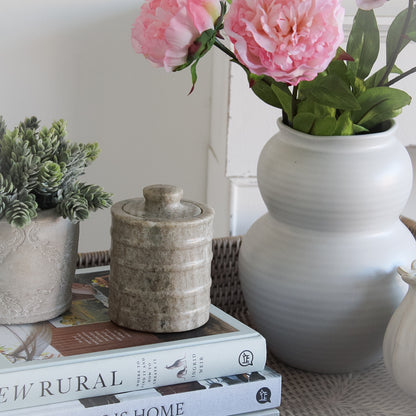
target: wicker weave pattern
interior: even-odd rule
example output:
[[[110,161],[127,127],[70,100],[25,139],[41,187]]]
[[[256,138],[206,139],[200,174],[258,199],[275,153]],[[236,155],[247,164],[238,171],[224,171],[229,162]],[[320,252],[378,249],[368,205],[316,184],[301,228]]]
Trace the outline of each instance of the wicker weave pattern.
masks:
[[[398,388],[387,372],[382,361],[363,372],[348,374],[327,375],[307,372],[292,368],[278,361],[273,355],[269,353],[267,364],[282,374],[283,385],[280,412],[281,416],[416,416],[416,399],[409,397]],[[213,239],[212,282],[211,295],[212,303],[251,326],[238,277],[238,256],[242,240],[241,237]],[[78,268],[108,265],[110,261],[110,255],[108,251],[88,253],[81,253],[78,257]],[[416,222],[403,216],[402,220],[416,238]]]
[[[211,272],[212,280],[211,295],[212,303],[228,313],[241,319],[246,319],[247,312],[238,276],[238,255],[242,240],[241,237],[231,237],[227,238],[219,238],[213,240],[213,256]],[[85,253],[78,253],[77,269],[108,265],[110,264],[110,252],[108,251],[101,251]]]
[[[101,266],[105,266],[110,264],[110,254],[109,250],[104,250],[106,251],[102,251],[83,253],[78,253],[77,266],[78,269],[93,267]]]

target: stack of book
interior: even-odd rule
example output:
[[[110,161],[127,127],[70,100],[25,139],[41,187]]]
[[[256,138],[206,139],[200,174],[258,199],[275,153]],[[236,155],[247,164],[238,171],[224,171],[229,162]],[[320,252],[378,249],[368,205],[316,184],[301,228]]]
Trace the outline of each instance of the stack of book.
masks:
[[[0,325],[0,416],[42,416],[230,416],[234,415],[277,416],[281,397],[281,376],[266,366],[266,342],[260,334],[212,305],[209,321],[202,328],[175,334],[157,334],[134,331],[114,325],[108,318],[108,269],[77,273],[73,289],[73,304],[69,312],[52,321],[23,325]]]

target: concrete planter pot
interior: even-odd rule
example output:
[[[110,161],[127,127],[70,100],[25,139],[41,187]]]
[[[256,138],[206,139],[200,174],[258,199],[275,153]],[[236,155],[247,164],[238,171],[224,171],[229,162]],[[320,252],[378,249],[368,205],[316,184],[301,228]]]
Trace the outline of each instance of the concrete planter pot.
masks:
[[[10,226],[4,218],[0,222],[0,324],[16,324],[31,323],[55,318],[69,308],[72,300],[71,287],[76,266],[79,232],[79,225],[72,223],[68,220],[58,216],[54,210],[40,211],[37,218],[21,230]]]

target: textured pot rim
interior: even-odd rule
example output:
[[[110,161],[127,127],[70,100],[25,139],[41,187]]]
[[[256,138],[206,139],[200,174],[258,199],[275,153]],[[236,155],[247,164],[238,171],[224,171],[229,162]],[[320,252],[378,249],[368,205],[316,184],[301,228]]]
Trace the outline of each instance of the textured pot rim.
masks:
[[[277,123],[279,130],[283,132],[287,132],[289,137],[282,135],[278,138],[286,142],[299,145],[301,147],[305,147],[323,150],[330,152],[339,151],[354,151],[383,146],[395,139],[395,133],[397,129],[397,125],[395,121],[391,119],[391,126],[386,130],[381,132],[357,135],[350,135],[344,136],[340,135],[332,136],[325,136],[313,135],[296,130],[284,124],[281,117],[279,117]]]
[[[33,223],[38,222],[42,222],[54,220],[55,221],[69,221],[70,223],[70,219],[64,218],[57,212],[55,207],[49,209],[37,211],[37,216],[34,218],[32,218],[31,222],[24,227],[22,228],[24,229],[29,226]],[[5,217],[4,217],[0,219],[0,224],[2,223],[6,223],[10,225],[6,219]]]

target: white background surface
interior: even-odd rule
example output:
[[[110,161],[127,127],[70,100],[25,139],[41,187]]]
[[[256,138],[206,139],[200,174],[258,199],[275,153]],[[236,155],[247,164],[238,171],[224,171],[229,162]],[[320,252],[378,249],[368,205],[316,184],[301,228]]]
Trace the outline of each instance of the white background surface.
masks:
[[[130,46],[130,31],[141,4],[139,0],[0,0],[0,111],[11,128],[26,116],[36,115],[46,126],[59,117],[68,120],[69,139],[75,141],[97,141],[102,149],[100,156],[89,168],[82,180],[103,186],[106,191],[114,193],[114,201],[138,196],[144,186],[156,183],[169,183],[183,187],[187,198],[203,202],[206,198],[207,153],[209,142],[211,79],[211,58],[206,59],[199,67],[200,80],[192,96],[187,96],[192,84],[189,71],[172,74],[155,68],[141,56],[136,54]],[[110,247],[110,209],[91,214],[89,219],[81,223],[80,251],[104,250]]]

